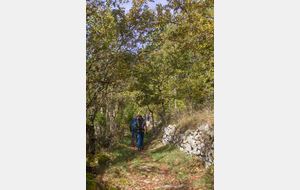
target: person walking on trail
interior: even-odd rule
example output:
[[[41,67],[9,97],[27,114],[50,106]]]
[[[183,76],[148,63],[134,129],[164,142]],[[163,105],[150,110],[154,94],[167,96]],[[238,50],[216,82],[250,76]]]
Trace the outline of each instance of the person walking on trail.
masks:
[[[137,138],[137,124],[136,126],[137,122],[137,119],[135,115],[133,115],[133,118],[130,125],[130,130],[132,133],[132,140],[131,145],[134,146],[134,142],[136,138],[136,141],[138,141]]]
[[[144,114],[143,119],[146,120],[146,114]]]
[[[144,127],[145,123],[143,117],[140,115],[138,119],[137,125],[138,123],[137,132],[138,146],[138,150],[144,149],[143,148],[144,132]]]

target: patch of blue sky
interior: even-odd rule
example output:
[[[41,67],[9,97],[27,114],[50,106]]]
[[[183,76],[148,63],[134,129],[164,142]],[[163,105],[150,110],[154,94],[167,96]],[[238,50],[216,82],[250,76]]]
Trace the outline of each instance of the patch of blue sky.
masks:
[[[159,0],[152,2],[148,1],[148,3],[147,3],[149,7],[149,8],[154,10],[156,6],[156,4],[162,4],[162,6],[166,5],[168,3],[167,0]],[[121,4],[120,6],[125,8],[125,13],[128,13],[130,9],[132,6],[132,0],[129,0],[129,2],[124,4]]]

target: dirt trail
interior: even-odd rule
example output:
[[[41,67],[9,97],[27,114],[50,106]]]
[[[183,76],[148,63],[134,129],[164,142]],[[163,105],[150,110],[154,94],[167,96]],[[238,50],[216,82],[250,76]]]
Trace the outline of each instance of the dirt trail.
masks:
[[[123,142],[123,148],[111,152],[112,165],[109,166],[102,175],[101,177],[103,181],[108,182],[114,186],[123,189],[127,190],[136,189],[207,189],[205,188],[196,188],[192,185],[192,181],[200,181],[199,169],[195,174],[192,170],[188,169],[189,170],[187,178],[178,178],[178,176],[181,172],[185,173],[184,171],[180,171],[176,173],[171,172],[175,170],[170,167],[170,162],[162,161],[164,159],[164,154],[166,154],[168,150],[162,149],[164,147],[160,141],[151,138],[150,133],[145,139],[144,145],[144,149],[140,151],[137,150],[137,147],[130,147],[131,135],[124,136],[125,140]],[[152,157],[153,153],[160,150],[159,157]],[[184,165],[185,163],[180,162],[175,166],[185,167]]]
[[[153,160],[146,155],[150,152],[149,151],[147,144],[144,149],[139,152],[136,147],[127,147],[127,150],[135,152],[138,157],[140,161],[139,166],[133,167],[135,163],[132,163],[138,159],[135,159],[127,162],[127,167],[128,167],[126,176],[129,182],[130,183],[123,183],[123,185],[121,180],[120,183],[116,184],[119,188],[124,189],[192,189],[182,184],[180,180],[176,180],[175,175],[171,173],[169,169],[163,164],[158,163]],[[111,180],[111,175],[104,174],[103,178],[104,181]],[[115,177],[121,177],[122,175],[119,176],[115,175]]]
[[[121,188],[128,189],[189,189],[182,184],[177,180],[175,179],[175,175],[170,172],[170,169],[166,169],[168,168],[163,164],[160,164],[154,161],[146,155],[150,152],[147,145],[144,150],[138,151],[136,147],[129,147],[128,149],[134,152],[138,155],[141,160],[144,160],[144,165],[139,166],[135,169],[133,169],[131,175],[135,176],[134,181],[135,187],[127,186],[129,187]],[[168,181],[168,185],[166,185],[165,181]],[[135,186],[140,186],[138,187]]]

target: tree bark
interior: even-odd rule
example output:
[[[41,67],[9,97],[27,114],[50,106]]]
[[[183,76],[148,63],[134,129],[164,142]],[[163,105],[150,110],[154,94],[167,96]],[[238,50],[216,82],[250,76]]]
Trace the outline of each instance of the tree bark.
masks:
[[[163,119],[165,123],[167,123],[166,119],[166,115],[165,110],[164,101],[162,97],[162,92],[160,91],[163,91],[159,89],[160,95],[161,104],[163,109],[163,118],[161,119]]]
[[[177,109],[176,98],[176,86],[174,89],[174,94],[175,96],[174,101],[175,111],[175,113]]]
[[[155,133],[154,121],[154,117],[153,112],[150,108],[148,104],[147,105],[149,112],[150,110],[151,116],[153,127],[152,126],[153,129],[153,136]]]
[[[95,132],[94,125],[90,125],[86,124],[88,134],[89,138],[89,144],[88,142],[89,146],[89,152],[94,155],[95,153]]]
[[[153,127],[153,135],[155,135],[155,129],[154,126],[155,128],[154,123],[154,115],[152,111],[151,112],[152,121]]]
[[[92,110],[88,111],[89,109],[87,106],[86,111],[86,116],[89,121],[89,124],[86,123],[86,131],[88,136],[87,151],[87,153],[89,149],[90,154],[95,154],[95,144],[96,140],[95,133],[95,126],[94,128],[96,115],[98,113],[100,109],[101,103],[104,99],[106,96],[107,87],[106,85],[104,92],[104,96],[101,97],[99,101],[95,102],[94,107],[93,105]],[[92,112],[92,114],[88,113],[91,112]]]
[[[106,98],[106,125],[107,123],[109,118],[109,100],[107,96]],[[107,129],[107,125],[105,126]]]
[[[174,96],[175,96],[174,101],[175,113],[177,109],[176,98],[177,93],[176,92],[176,87],[175,85],[174,92]],[[176,79],[176,74],[174,78]]]
[[[115,110],[114,112],[115,107],[114,105],[114,101],[111,101],[110,106],[109,104],[110,110],[109,110],[110,126],[110,132],[113,133],[114,129],[114,118]],[[113,93],[113,86],[111,86],[111,100],[115,99],[114,98]]]
[[[193,93],[190,83],[190,78],[188,75],[188,78],[189,82],[188,82],[190,93],[190,102],[191,100],[190,105],[190,110],[192,114],[193,110]]]
[[[166,115],[165,108],[163,100],[162,102],[161,105],[162,103],[163,113],[163,119],[166,125],[167,121],[166,119]]]

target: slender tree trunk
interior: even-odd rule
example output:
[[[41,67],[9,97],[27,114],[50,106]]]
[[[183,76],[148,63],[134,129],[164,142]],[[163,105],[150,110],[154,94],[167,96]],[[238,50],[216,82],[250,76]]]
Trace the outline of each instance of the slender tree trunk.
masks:
[[[102,124],[104,124],[103,117],[103,107],[101,107],[100,109],[101,119],[102,117],[101,122],[99,128],[100,128],[99,131],[100,129],[99,137],[102,133],[104,131],[102,129],[104,125]]]
[[[152,126],[153,130],[153,136],[155,133],[154,120],[154,116],[153,112],[150,108],[148,104],[147,105],[149,112],[150,110],[152,122],[153,128]]]
[[[109,118],[109,100],[107,96],[106,99],[106,126]]]
[[[175,111],[176,113],[177,109],[176,99],[174,101],[175,107]]]
[[[86,124],[87,129],[89,137],[89,144],[88,142],[89,146],[89,152],[94,155],[95,153],[95,138],[96,140],[95,135],[95,131],[93,123],[92,125],[90,125]]]
[[[174,96],[175,96],[174,101],[175,113],[177,110],[176,97],[177,93],[176,92],[176,87],[175,85],[174,92]],[[176,79],[176,74],[174,78]]]
[[[174,101],[175,113],[177,110],[176,97],[176,86],[174,89],[174,94],[175,96]]]
[[[105,112],[105,121],[103,123],[103,131],[102,136],[106,135],[107,133],[107,124],[108,114],[108,110],[107,112],[108,107],[107,106],[109,105],[106,104],[104,112]]]
[[[90,151],[89,150],[89,143],[88,136],[86,136],[86,153],[87,155]]]
[[[189,82],[188,82],[190,93],[190,109],[192,113],[193,110],[193,93],[190,83],[190,78],[188,75],[188,78]]]
[[[153,129],[153,135],[155,135],[155,131],[154,120],[154,115],[152,111],[151,112],[152,121]]]
[[[163,100],[162,102],[161,105],[162,103],[163,113],[163,119],[166,125],[167,121],[166,119],[166,115],[165,108]]]
[[[85,108],[87,109],[86,112],[87,115],[86,116],[89,121],[89,124],[86,123],[86,132],[88,136],[87,141],[88,141],[87,146],[87,151],[88,153],[88,149],[91,154],[95,154],[95,144],[96,140],[95,133],[95,129],[94,125],[95,125],[96,114],[100,111],[100,107],[102,102],[106,96],[107,92],[107,87],[106,85],[104,92],[104,96],[101,97],[100,100],[95,102],[93,107],[89,107],[92,108],[89,112],[89,108]],[[92,114],[90,113],[91,111],[92,113]]]
[[[164,101],[162,97],[162,92],[161,91],[163,90],[159,90],[160,92],[160,97],[163,110],[163,118],[161,119],[163,119],[165,123],[167,123],[166,119],[166,115],[165,110]]]
[[[113,122],[114,118],[114,113],[115,115],[114,110],[115,108],[113,98],[114,100],[113,91],[113,86],[111,86],[111,100],[112,100],[109,106],[110,108],[109,112],[110,112],[109,116],[110,120],[110,132],[113,133],[114,129],[114,120]]]

